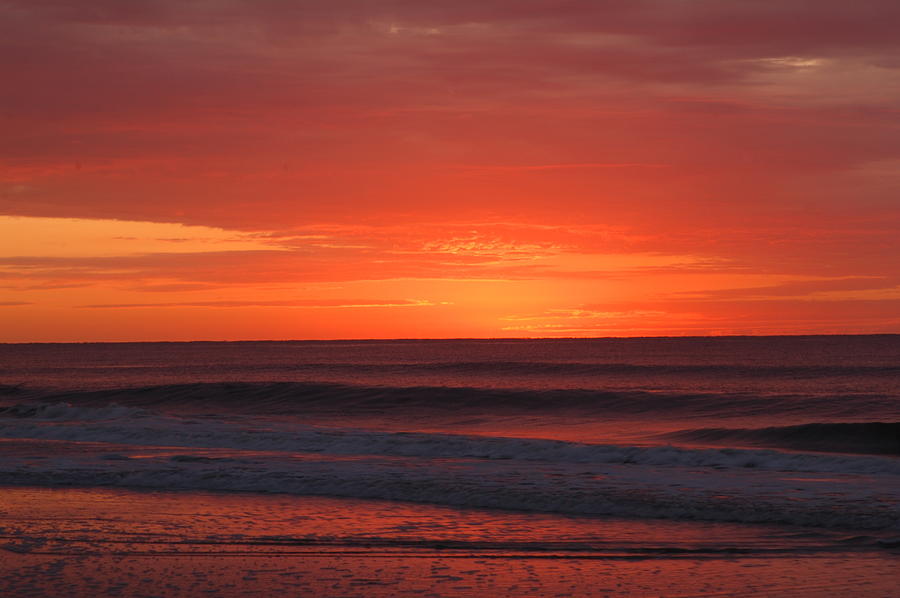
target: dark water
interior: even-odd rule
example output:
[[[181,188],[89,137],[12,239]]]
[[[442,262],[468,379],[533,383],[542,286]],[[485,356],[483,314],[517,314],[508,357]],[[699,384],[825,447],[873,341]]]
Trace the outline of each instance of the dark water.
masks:
[[[0,471],[0,483],[111,485],[333,495],[578,514],[779,523],[894,530],[900,521],[900,336],[852,336],[547,340],[169,343],[0,345],[0,440],[45,443],[47,455],[23,468],[22,457],[10,457]]]
[[[900,373],[900,335],[869,336],[755,337],[543,340],[390,341],[183,343],[119,343],[0,345],[0,383],[73,388],[230,381],[237,382],[313,381],[355,385],[424,386],[535,389],[581,389],[699,392],[752,392],[761,394],[824,393],[848,392],[856,394],[896,392]]]

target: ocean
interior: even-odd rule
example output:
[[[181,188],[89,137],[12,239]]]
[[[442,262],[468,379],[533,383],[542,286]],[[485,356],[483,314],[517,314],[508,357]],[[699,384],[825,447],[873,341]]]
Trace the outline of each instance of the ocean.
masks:
[[[232,546],[265,540],[279,549],[409,551],[596,556],[834,555],[838,551],[893,553],[900,541],[900,335],[845,336],[512,340],[449,340],[35,344],[0,344],[0,486],[37,492],[53,488],[199,492],[218,497],[243,496],[248,504],[265,496],[306,497],[319,513],[367,510],[358,501],[405,512],[402,526],[354,514],[353,525],[271,527],[261,534],[204,535],[206,543]],[[16,527],[21,551],[37,550],[49,542],[39,529]],[[84,543],[90,529],[69,539]]]

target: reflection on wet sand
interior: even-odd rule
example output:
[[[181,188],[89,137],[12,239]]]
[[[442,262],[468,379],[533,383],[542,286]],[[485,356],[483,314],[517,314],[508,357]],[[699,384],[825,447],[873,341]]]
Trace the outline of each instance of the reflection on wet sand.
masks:
[[[381,501],[274,495],[150,492],[110,489],[55,489],[22,487],[2,489],[3,558],[0,562],[0,592],[5,596],[36,595],[103,596],[245,596],[262,592],[304,596],[655,596],[725,595],[732,596],[823,596],[853,592],[858,596],[894,596],[898,555],[874,537],[851,536],[841,531],[715,523],[629,520],[452,508]]]

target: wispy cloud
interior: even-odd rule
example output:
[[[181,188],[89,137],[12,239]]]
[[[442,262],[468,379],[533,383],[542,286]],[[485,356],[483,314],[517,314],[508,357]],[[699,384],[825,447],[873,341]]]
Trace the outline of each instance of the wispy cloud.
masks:
[[[435,302],[417,299],[391,300],[370,299],[368,300],[294,300],[272,301],[232,301],[226,300],[208,301],[143,303],[103,304],[80,305],[79,308],[98,309],[134,309],[157,308],[179,308],[183,307],[200,308],[231,308],[268,307],[312,309],[349,309],[372,308],[423,307],[430,307],[438,305],[447,305],[447,302]]]
[[[459,169],[476,171],[491,172],[512,172],[535,171],[560,170],[589,169],[646,168],[666,168],[671,165],[665,164],[637,163],[562,163],[558,164],[507,165],[462,165],[458,167]]]

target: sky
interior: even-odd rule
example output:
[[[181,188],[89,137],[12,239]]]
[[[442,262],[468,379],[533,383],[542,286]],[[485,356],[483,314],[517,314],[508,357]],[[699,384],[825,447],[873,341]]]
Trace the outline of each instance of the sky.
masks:
[[[73,341],[628,336],[760,334],[900,333],[900,6],[896,0],[452,0],[0,0],[0,342]]]

